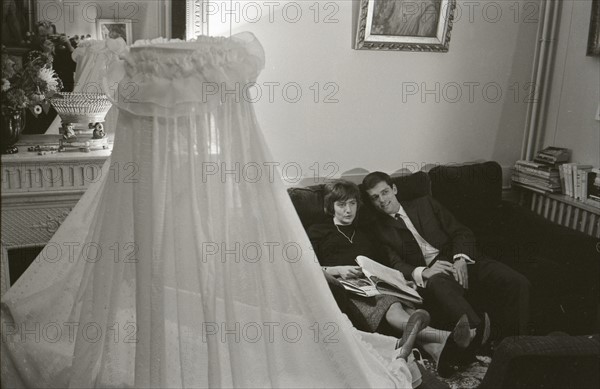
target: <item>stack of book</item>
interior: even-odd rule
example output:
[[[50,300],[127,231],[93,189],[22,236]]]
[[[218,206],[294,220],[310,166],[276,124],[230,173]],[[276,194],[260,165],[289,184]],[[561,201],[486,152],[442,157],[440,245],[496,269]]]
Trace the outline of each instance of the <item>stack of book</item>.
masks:
[[[522,160],[518,160],[515,164],[512,174],[512,181],[518,185],[535,191],[547,193],[561,193],[561,181],[559,169],[556,165]]]
[[[589,176],[592,171],[593,167],[592,165],[587,165],[575,163],[567,163],[560,166],[560,172],[564,187],[564,194],[576,200],[585,201],[588,197],[588,189],[590,181]],[[595,174],[591,181],[593,185],[595,178]]]
[[[569,162],[571,154],[571,152],[569,149],[557,147],[550,146],[538,152],[533,161],[543,164],[550,165],[556,167],[563,163]]]
[[[595,168],[591,165],[568,162],[571,154],[569,149],[555,147],[547,147],[537,153],[533,161],[519,160],[515,163],[511,177],[514,184],[541,193],[562,193],[576,200],[595,206],[600,208],[600,168]]]

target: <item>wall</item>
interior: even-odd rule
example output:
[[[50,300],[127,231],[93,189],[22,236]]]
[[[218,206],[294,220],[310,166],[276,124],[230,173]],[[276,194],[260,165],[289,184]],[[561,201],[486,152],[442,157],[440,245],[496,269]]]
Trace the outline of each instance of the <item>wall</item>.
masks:
[[[37,0],[37,20],[49,21],[55,24],[59,33],[65,33],[69,36],[90,34],[92,38],[97,39],[95,19],[132,19],[133,40],[144,38],[154,38],[164,35],[165,28],[162,16],[165,0],[140,0],[136,1],[122,0]]]
[[[539,1],[459,2],[448,54],[428,53],[359,51],[352,49],[359,2],[355,1],[309,2],[274,2],[279,5],[270,8],[263,2],[252,2],[252,8],[236,1],[232,12],[227,13],[228,2],[213,3],[210,31],[212,35],[251,31],[258,37],[266,51],[267,65],[258,81],[264,94],[256,105],[257,114],[276,162],[299,162],[304,176],[311,176],[318,167],[320,175],[332,173],[323,169],[324,163],[335,162],[339,173],[357,167],[391,172],[404,166],[412,168],[428,163],[450,163],[481,159],[498,161],[505,166],[511,166],[519,156],[523,132],[537,26]],[[292,83],[298,83],[302,95],[296,103],[285,101],[297,97]],[[267,83],[280,83],[270,101]],[[337,102],[325,103],[326,96],[333,91]],[[333,23],[323,23],[328,15],[333,17]],[[281,92],[285,85],[291,86],[285,94]],[[416,94],[407,93],[412,88],[416,88]],[[298,5],[302,15],[296,18]]]
[[[139,1],[113,0],[36,0],[36,21],[47,21],[53,23],[57,28],[57,33],[63,33],[68,36],[79,35],[90,35],[92,39],[98,39],[96,25],[96,19],[130,19],[132,23],[132,40],[154,38],[166,35],[168,14],[165,14],[165,6],[171,0],[143,0]],[[61,123],[60,118],[56,117],[45,133],[50,134],[58,134]],[[105,128],[111,142],[114,135],[115,128],[109,126]]]
[[[544,139],[544,145],[566,147],[573,150],[572,161],[600,166],[600,121],[595,120],[595,116],[600,106],[600,57],[586,56],[592,0],[587,0],[581,1],[567,1],[562,3],[562,18],[559,33],[555,64],[550,92],[551,96],[546,122],[547,130]]]

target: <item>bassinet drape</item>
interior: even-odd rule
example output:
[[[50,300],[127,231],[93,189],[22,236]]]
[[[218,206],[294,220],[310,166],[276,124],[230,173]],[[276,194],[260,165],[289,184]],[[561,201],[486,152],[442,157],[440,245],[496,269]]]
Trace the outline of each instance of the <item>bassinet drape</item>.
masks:
[[[337,308],[303,229],[266,148],[250,102],[237,92],[256,80],[265,63],[262,47],[251,33],[227,38],[202,38],[195,42],[152,41],[134,45],[119,66],[124,72],[115,101],[120,113],[112,158],[35,262],[2,299],[2,386],[63,387],[410,387],[410,374],[404,362],[380,355],[367,338],[386,351],[393,350],[395,339],[357,332]]]

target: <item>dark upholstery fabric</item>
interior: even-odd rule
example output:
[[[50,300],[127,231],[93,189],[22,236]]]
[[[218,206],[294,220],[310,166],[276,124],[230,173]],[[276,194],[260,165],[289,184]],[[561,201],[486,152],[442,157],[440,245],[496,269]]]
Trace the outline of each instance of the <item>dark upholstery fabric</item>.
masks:
[[[597,334],[592,336],[530,336],[506,338],[495,351],[492,362],[480,387],[481,389],[500,388],[600,388],[600,338]]]
[[[392,177],[392,181],[396,186],[398,190],[397,198],[401,201],[411,200],[426,195],[431,194],[431,184],[429,176],[424,172],[420,171],[407,176]]]
[[[304,188],[289,188],[288,193],[303,225],[303,227],[307,230],[311,225],[316,224],[326,223],[329,218],[326,215],[324,211],[323,194],[323,185],[317,185]]]
[[[457,166],[437,166],[429,172],[433,196],[453,213],[457,219],[470,228],[476,236],[479,250],[520,272],[528,278],[532,285],[530,326],[532,334],[544,334],[557,330],[566,331],[572,335],[587,334],[598,330],[596,325],[600,292],[598,278],[600,271],[600,254],[597,250],[596,240],[581,233],[552,223],[531,211],[518,205],[502,201],[502,169],[495,161]]]
[[[429,171],[432,189],[432,195],[437,198],[448,208],[453,212],[462,209],[470,209],[474,206],[482,206],[486,207],[499,205],[501,201],[502,179],[502,170],[499,164],[495,162],[484,162],[484,163],[457,165],[456,166],[448,165],[436,166]]]
[[[495,162],[486,162],[477,164],[469,164],[457,166],[437,166],[429,171],[432,195],[453,214],[459,221],[473,229],[483,229],[498,216],[502,193],[502,170],[499,164]]]

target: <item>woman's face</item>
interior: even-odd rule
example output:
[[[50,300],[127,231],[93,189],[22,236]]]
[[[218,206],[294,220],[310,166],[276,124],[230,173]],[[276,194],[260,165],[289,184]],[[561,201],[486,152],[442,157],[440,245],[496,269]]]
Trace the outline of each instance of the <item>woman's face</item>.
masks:
[[[334,202],[334,217],[337,222],[342,225],[348,225],[352,223],[356,216],[358,203],[356,199],[346,199],[348,200]]]

